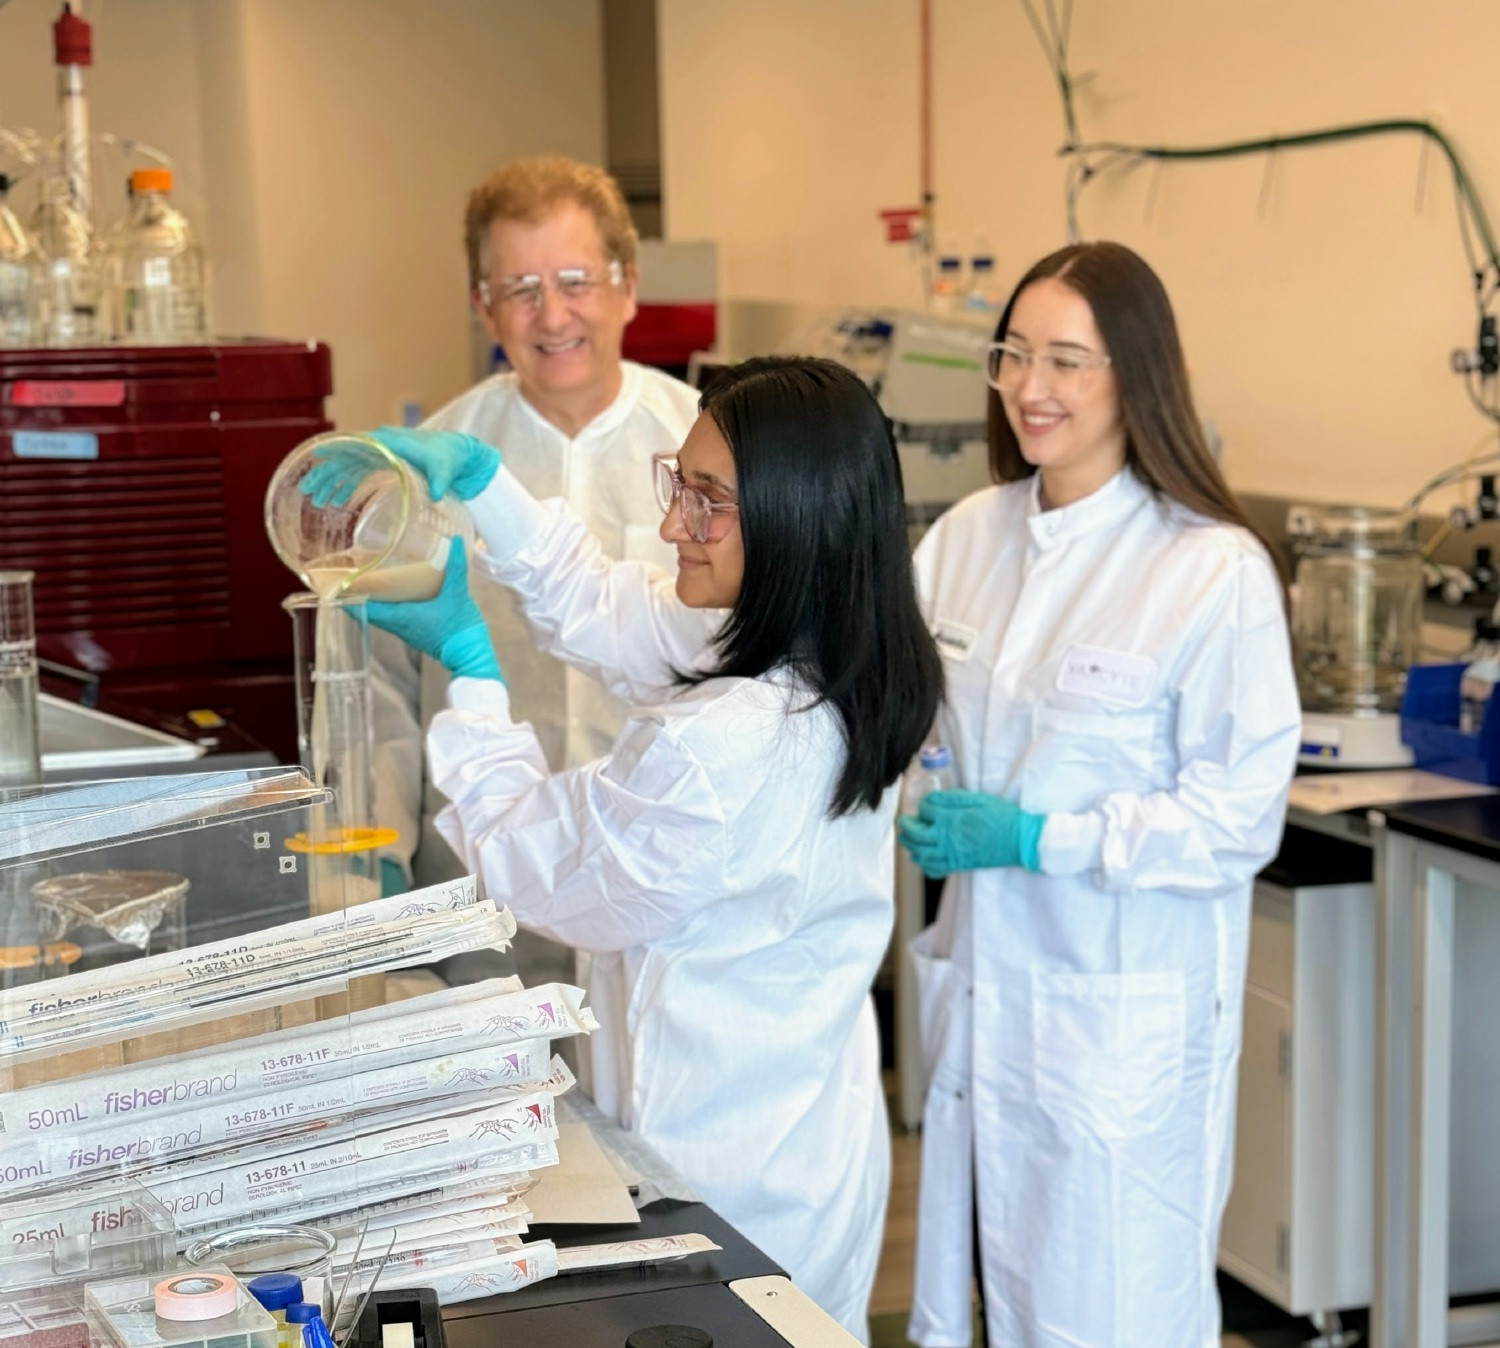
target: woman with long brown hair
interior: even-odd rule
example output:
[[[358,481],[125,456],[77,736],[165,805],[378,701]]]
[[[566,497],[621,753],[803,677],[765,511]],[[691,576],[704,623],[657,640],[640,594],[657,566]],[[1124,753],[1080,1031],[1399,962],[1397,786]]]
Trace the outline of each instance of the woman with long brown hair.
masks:
[[[966,499],[939,521],[918,550],[918,584],[945,664],[948,701],[939,721],[963,789],[932,794],[901,825],[902,840],[928,876],[950,876],[937,922],[914,947],[931,1081],[925,1112],[917,1284],[910,1336],[923,1346],[969,1343],[971,1269],[979,1269],[990,1344],[1040,1348],[1218,1344],[1215,1249],[1228,1183],[1252,878],[1277,849],[1301,726],[1279,576],[1269,550],[1233,498],[1202,439],[1168,295],[1146,262],[1118,243],[1065,247],[1031,268],[1004,309],[989,356],[991,462],[998,485]]]

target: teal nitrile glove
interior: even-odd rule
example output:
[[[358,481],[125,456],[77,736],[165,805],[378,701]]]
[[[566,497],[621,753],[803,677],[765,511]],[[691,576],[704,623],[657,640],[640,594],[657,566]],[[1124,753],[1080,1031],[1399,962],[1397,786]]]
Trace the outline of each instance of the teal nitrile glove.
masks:
[[[401,638],[413,647],[438,659],[455,676],[504,680],[484,618],[469,591],[465,547],[461,537],[453,537],[440,593],[430,600],[395,602],[369,600],[365,609],[371,623]]]
[[[422,473],[426,479],[432,499],[439,500],[450,491],[461,501],[468,501],[480,494],[493,479],[501,464],[500,451],[474,437],[460,432],[382,427],[371,433],[371,437]]]
[[[1018,866],[1032,872],[1040,872],[1039,845],[1046,815],[1030,813],[1011,802],[994,795],[963,790],[932,792],[922,800],[918,816],[901,816],[898,821],[899,840],[927,876],[939,879],[956,872]]]
[[[379,863],[381,897],[391,897],[406,893],[411,888],[401,864],[392,858],[382,857]]]
[[[298,485],[298,489],[316,508],[343,507],[348,503],[358,485],[375,467],[373,452],[363,453],[349,445],[335,443],[323,446],[314,452],[314,464]]]

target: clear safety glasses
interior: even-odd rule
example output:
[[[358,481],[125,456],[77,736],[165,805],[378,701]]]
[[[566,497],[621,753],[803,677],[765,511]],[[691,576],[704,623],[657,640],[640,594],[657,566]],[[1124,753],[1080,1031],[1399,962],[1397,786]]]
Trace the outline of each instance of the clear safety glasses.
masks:
[[[738,512],[737,504],[713,502],[700,489],[685,482],[674,454],[661,454],[653,457],[653,477],[657,501],[665,515],[680,501],[683,524],[692,539],[699,544],[709,543],[712,535],[722,538],[727,530],[727,516]],[[726,516],[725,524],[715,528],[714,515]]]
[[[1043,389],[1051,396],[1064,400],[1080,397],[1087,392],[1097,371],[1111,365],[1111,359],[1107,355],[1074,348],[1050,348],[1037,352],[1008,341],[992,343],[988,349],[987,383],[1003,394],[1012,394],[1025,384],[1034,366]]]
[[[594,300],[605,286],[617,287],[623,282],[623,269],[620,261],[612,260],[606,268],[568,267],[557,269],[550,278],[535,273],[507,276],[493,287],[487,280],[480,280],[478,290],[484,304],[488,307],[494,304],[520,311],[535,311],[541,308],[544,292],[548,285],[565,305],[578,306]]]

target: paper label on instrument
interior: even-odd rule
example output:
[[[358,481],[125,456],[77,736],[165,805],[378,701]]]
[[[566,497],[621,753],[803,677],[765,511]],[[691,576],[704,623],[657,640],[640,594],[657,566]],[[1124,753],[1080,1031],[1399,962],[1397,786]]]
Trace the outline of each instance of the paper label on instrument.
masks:
[[[1060,692],[1099,698],[1126,707],[1141,707],[1148,700],[1156,672],[1156,663],[1148,657],[1086,645],[1074,645],[1065,654],[1055,684]]]
[[[86,432],[57,432],[17,431],[12,434],[12,449],[15,457],[25,459],[80,460],[97,460],[99,456],[99,444],[97,435]]]

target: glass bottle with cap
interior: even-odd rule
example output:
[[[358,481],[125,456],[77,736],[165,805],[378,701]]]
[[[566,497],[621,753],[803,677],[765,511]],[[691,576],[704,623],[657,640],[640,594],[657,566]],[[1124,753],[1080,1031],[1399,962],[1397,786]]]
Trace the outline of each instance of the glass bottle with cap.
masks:
[[[287,1325],[294,1334],[297,1328],[301,1328],[303,1348],[333,1348],[333,1341],[322,1315],[321,1307],[315,1304],[303,1302],[287,1306],[285,1314]]]
[[[170,201],[174,175],[169,168],[155,167],[134,170],[130,179],[131,206],[127,214],[107,240],[104,251],[110,298],[111,322],[115,336],[124,343],[161,345],[202,343],[208,340],[206,255],[186,217]]]
[[[923,746],[919,754],[917,771],[908,780],[906,791],[907,813],[916,814],[923,799],[932,792],[952,790],[955,786],[952,751],[946,744]]]
[[[44,345],[54,347],[92,345],[100,337],[100,295],[99,262],[91,220],[72,198],[67,179],[52,177],[41,182],[37,205],[31,220],[34,333]]]
[[[288,1325],[287,1308],[303,1303],[303,1286],[300,1278],[290,1273],[266,1273],[251,1279],[247,1285],[248,1292],[277,1320],[278,1348],[301,1348],[302,1333]]]

